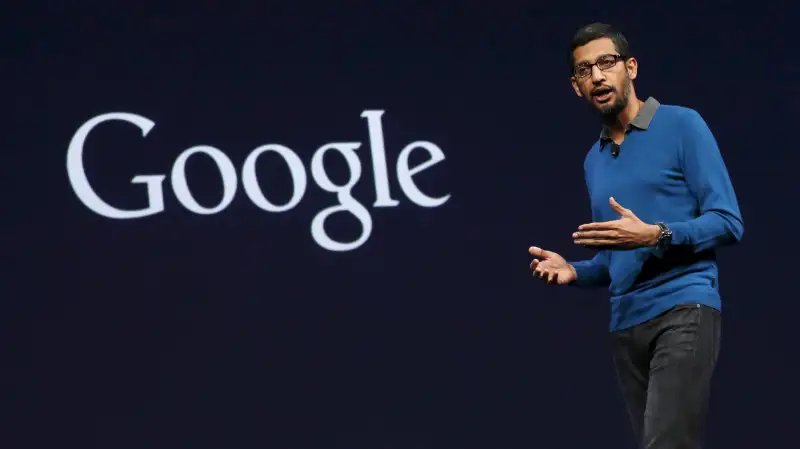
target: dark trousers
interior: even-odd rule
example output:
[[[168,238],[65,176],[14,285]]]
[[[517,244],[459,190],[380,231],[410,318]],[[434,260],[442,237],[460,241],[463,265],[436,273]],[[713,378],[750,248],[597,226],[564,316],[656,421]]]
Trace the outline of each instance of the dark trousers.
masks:
[[[649,321],[634,327],[612,333],[613,354],[620,385],[637,440],[642,449],[697,449],[701,447],[701,433],[707,409],[711,379],[718,356],[721,333],[721,313],[715,309],[696,304],[685,304],[673,308]]]

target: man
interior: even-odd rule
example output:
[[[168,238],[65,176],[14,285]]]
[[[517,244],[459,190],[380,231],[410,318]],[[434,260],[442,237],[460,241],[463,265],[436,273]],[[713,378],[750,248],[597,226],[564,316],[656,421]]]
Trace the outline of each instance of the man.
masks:
[[[638,72],[638,62],[631,54],[626,37],[609,25],[593,23],[578,30],[571,45],[572,84],[577,95],[585,99],[601,114],[603,124],[600,136],[588,152],[584,162],[585,177],[591,201],[593,223],[581,225],[573,235],[574,243],[597,250],[593,259],[570,263],[554,252],[531,246],[533,275],[552,284],[608,288],[611,295],[610,327],[614,359],[621,388],[638,441],[642,448],[686,449],[700,447],[700,427],[705,418],[711,379],[719,351],[721,302],[718,289],[715,247],[740,241],[743,233],[743,223],[733,188],[715,139],[701,116],[690,108],[661,104],[653,98],[639,101],[633,84]]]

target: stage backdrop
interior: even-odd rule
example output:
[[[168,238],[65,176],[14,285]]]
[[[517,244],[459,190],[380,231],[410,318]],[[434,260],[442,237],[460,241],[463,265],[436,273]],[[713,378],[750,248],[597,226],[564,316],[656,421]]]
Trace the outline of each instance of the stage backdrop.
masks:
[[[617,23],[627,32],[640,65],[639,95],[697,109],[718,138],[743,211],[746,231],[742,245],[719,252],[724,312],[723,346],[711,404],[710,435],[716,448],[790,448],[796,441],[798,295],[796,287],[798,61],[788,27],[792,13],[695,6],[688,10],[654,3],[628,10],[570,2],[549,7],[471,2],[399,8],[380,2],[345,7],[324,3],[268,9],[198,2],[155,11],[131,2],[100,3],[86,8],[31,2],[7,6],[3,21],[3,184],[3,288],[0,332],[3,424],[0,446],[9,448],[404,449],[635,447],[608,351],[607,292],[548,287],[530,278],[528,248],[533,243],[578,259],[592,253],[571,243],[571,232],[591,218],[581,165],[600,128],[595,116],[569,86],[568,45],[575,28],[596,20]]]

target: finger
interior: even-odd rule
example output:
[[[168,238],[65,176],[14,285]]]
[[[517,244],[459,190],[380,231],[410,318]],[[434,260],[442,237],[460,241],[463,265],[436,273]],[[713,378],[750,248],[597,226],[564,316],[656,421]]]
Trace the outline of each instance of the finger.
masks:
[[[614,239],[599,239],[577,239],[573,242],[578,245],[582,245],[590,247],[607,246],[615,245],[619,244],[619,241]]]
[[[618,231],[612,230],[598,230],[594,231],[582,231],[573,233],[573,239],[590,239],[594,238],[605,239],[613,239],[617,238],[619,234]]]
[[[540,261],[538,259],[534,259],[530,264],[530,266],[531,270],[535,270],[535,268],[539,265]]]
[[[580,245],[605,245],[614,244],[618,243],[618,240],[614,239],[600,238],[590,238],[586,239],[575,239],[573,243]]]
[[[616,229],[618,224],[618,219],[613,221],[601,222],[597,222],[579,225],[578,229],[579,231],[588,230],[611,230]]]
[[[548,283],[553,284],[557,284],[558,282],[558,271],[554,271],[551,276],[548,282]]]

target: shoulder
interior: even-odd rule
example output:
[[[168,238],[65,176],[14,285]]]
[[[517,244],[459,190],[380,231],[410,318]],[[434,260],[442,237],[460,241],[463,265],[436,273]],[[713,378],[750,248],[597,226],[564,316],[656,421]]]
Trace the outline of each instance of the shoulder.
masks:
[[[673,130],[679,139],[678,152],[681,158],[689,156],[696,157],[702,155],[711,156],[719,153],[719,151],[715,137],[704,118],[696,109],[685,106],[673,105],[662,105],[659,109],[658,114],[663,113],[663,118],[665,122],[671,123],[670,127],[674,127]]]
[[[591,146],[588,150],[585,157],[584,162],[584,169],[589,168],[593,163],[599,152],[601,142],[599,137]]]
[[[698,126],[705,127],[707,126],[705,121],[701,114],[695,109],[686,106],[669,104],[661,104],[656,113],[660,120],[663,120],[683,129],[690,129]]]
[[[599,151],[601,143],[601,139],[597,138],[592,144],[589,148],[587,152],[587,158],[588,158],[593,154]]]
[[[593,142],[592,141],[592,146],[590,146],[588,151],[586,153],[586,159],[587,161],[591,159],[593,155],[599,151],[600,151],[600,139],[598,139]]]

